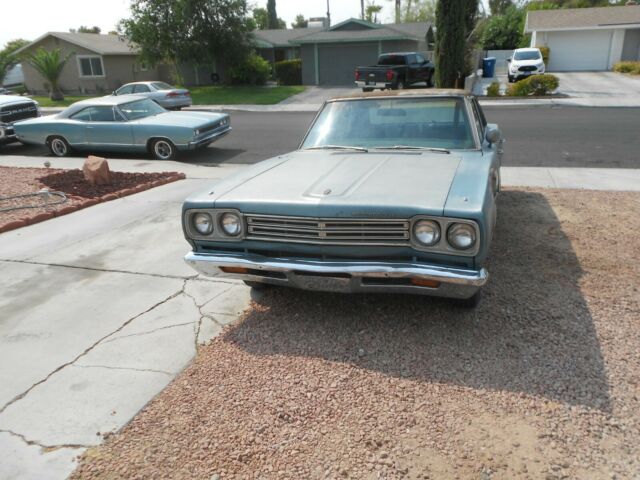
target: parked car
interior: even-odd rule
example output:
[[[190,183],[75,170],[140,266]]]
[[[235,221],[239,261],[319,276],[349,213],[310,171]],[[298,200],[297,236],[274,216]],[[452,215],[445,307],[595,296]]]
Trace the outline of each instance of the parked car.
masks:
[[[229,115],[220,113],[198,112],[169,112],[150,99],[134,95],[109,96],[77,102],[59,114],[16,123],[14,127],[18,139],[24,143],[47,145],[53,155],[60,157],[68,156],[74,149],[85,151],[148,152],[156,159],[166,160],[174,158],[178,152],[204,147],[226,135],[231,131]]]
[[[483,266],[490,248],[496,217],[496,198],[500,189],[501,135],[497,125],[487,123],[476,98],[461,90],[418,90],[401,92],[377,92],[326,101],[298,150],[260,163],[224,179],[202,194],[189,197],[183,204],[183,230],[193,250],[184,257],[187,263],[204,275],[223,274],[241,279],[257,288],[267,284],[336,292],[386,292],[419,294],[450,297],[474,306],[489,275]]]
[[[156,81],[150,81],[148,82],[138,82],[126,84],[113,92],[113,96],[133,94],[143,96],[151,99],[163,107],[170,110],[179,110],[184,107],[192,106],[192,100],[190,93],[187,89],[174,87],[164,82]]]
[[[403,89],[417,83],[425,82],[428,87],[433,87],[435,66],[421,54],[416,52],[407,52],[405,53],[387,53],[379,56],[377,65],[356,67],[355,76],[355,83],[365,92],[369,92],[375,89]]]
[[[24,97],[6,94],[0,94],[0,144],[5,144],[17,141],[14,130],[14,123],[20,120],[31,118],[39,117],[40,113],[39,104],[34,100]]]
[[[508,81],[511,83],[518,80],[532,75],[545,73],[545,66],[541,52],[538,48],[522,48],[514,50],[513,57],[507,59],[508,65]]]

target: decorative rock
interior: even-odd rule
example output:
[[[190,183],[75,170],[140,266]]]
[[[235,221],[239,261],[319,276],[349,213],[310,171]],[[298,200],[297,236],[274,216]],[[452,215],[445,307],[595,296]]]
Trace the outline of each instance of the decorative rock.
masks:
[[[83,172],[85,180],[92,185],[108,185],[112,183],[111,173],[106,159],[94,156],[89,156],[83,166]]]

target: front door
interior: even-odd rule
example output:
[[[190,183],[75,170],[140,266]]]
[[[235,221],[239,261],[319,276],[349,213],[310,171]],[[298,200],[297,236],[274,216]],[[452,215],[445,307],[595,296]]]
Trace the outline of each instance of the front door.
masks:
[[[85,135],[87,144],[91,149],[110,150],[129,150],[133,144],[133,130],[131,124],[124,120],[120,114],[111,106],[97,106],[91,108],[91,119],[86,123],[85,130]]]

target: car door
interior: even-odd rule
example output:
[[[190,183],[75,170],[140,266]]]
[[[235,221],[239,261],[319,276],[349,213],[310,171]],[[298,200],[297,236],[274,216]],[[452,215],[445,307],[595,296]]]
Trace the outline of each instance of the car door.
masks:
[[[86,122],[85,131],[87,146],[93,149],[110,150],[129,150],[133,145],[133,128],[131,124],[125,120],[117,110],[112,106],[105,105],[103,106],[95,106],[90,108],[90,119]]]
[[[415,73],[416,77],[415,82],[427,82],[429,77],[429,67],[428,62],[421,54],[415,54]]]
[[[121,95],[132,94],[135,85],[133,84],[128,84],[123,86],[116,90],[116,95]]]
[[[152,92],[150,88],[147,84],[143,84],[141,83],[139,84],[135,84],[132,93],[138,95],[144,96],[148,98],[152,98]]]

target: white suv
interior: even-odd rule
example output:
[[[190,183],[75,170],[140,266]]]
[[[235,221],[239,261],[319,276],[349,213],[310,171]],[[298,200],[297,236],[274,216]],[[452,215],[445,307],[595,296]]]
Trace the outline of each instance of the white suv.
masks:
[[[538,48],[521,48],[514,50],[513,56],[506,61],[509,63],[508,70],[508,79],[510,83],[520,79],[532,75],[545,73],[545,66],[541,52]]]

